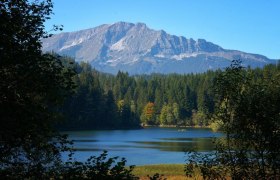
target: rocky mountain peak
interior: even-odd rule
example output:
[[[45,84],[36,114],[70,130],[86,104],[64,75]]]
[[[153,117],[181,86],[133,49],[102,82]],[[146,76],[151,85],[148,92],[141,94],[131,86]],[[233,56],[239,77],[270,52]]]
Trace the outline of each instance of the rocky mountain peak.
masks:
[[[239,58],[243,60],[245,64],[253,67],[257,67],[272,62],[267,58],[261,55],[257,55],[231,50],[226,50],[215,44],[202,39],[195,40],[186,38],[181,36],[170,35],[163,30],[156,30],[150,29],[145,23],[136,23],[118,22],[113,24],[105,24],[94,28],[78,31],[58,34],[46,39],[42,39],[43,47],[43,51],[52,51],[74,57],[78,61],[85,61],[91,63],[96,69],[111,73],[115,73],[119,70],[127,71],[131,74],[154,73],[152,72],[163,73],[178,73],[201,72],[212,69],[222,68],[230,64],[231,60]]]

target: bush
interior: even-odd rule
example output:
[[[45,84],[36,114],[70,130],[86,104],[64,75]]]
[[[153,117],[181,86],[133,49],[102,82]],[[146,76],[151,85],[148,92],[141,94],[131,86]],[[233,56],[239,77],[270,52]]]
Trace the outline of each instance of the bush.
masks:
[[[125,158],[123,158],[119,161],[117,161],[118,157],[108,158],[107,157],[107,151],[104,151],[100,156],[96,157],[97,156],[92,156],[88,158],[86,162],[70,161],[66,162],[60,169],[60,172],[57,174],[56,179],[100,179],[105,180],[114,179],[123,179],[127,180],[134,179],[138,179],[138,177],[134,176],[132,173],[134,166],[125,167],[126,163],[126,162]]]

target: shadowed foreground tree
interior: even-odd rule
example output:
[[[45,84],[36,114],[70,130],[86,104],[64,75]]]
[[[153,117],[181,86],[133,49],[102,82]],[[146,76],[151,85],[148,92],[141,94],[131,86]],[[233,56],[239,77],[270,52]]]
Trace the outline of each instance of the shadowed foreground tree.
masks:
[[[59,119],[58,108],[73,86],[71,78],[73,73],[70,69],[64,68],[60,59],[49,54],[42,54],[40,39],[47,36],[43,23],[50,17],[52,5],[51,1],[28,1],[20,0],[16,1],[6,0],[2,0],[0,6],[0,65],[1,82],[0,87],[0,115],[1,119],[0,126],[0,176],[6,178],[18,178],[43,177],[46,171],[59,162],[60,151],[64,149],[65,137],[61,136],[52,130],[52,124]]]
[[[0,6],[0,91],[0,179],[60,179],[64,178],[73,179],[133,179],[134,177],[131,173],[133,167],[125,168],[125,158],[116,163],[116,158],[112,158],[106,159],[107,155],[105,152],[98,157],[92,157],[85,163],[69,161],[65,163],[62,162],[60,156],[62,151],[69,150],[67,138],[61,135],[54,130],[53,126],[62,117],[59,113],[62,104],[66,96],[68,96],[74,86],[72,79],[74,73],[71,67],[70,61],[61,61],[61,57],[50,54],[42,54],[40,39],[48,36],[44,29],[44,23],[49,17],[52,12],[52,2],[49,0],[41,1],[15,0],[2,0]]]
[[[186,168],[187,175],[191,175],[195,169],[199,169],[206,179],[223,179],[226,175],[230,175],[234,179],[279,179],[280,177],[280,95],[280,81],[279,79],[280,73],[274,73],[270,76],[259,77],[254,74],[254,71],[242,69],[240,61],[233,61],[233,64],[218,76],[215,82],[215,86],[217,109],[215,117],[222,125],[222,129],[225,134],[225,139],[215,141],[217,145],[216,153],[205,156],[193,156]]]

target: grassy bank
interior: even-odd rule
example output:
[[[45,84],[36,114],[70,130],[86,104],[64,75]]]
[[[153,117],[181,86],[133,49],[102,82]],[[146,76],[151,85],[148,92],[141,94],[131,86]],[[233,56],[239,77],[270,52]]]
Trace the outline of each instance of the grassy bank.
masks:
[[[189,179],[185,176],[184,171],[184,164],[161,164],[159,165],[152,165],[136,166],[133,172],[133,174],[134,174],[144,180],[145,179],[149,179],[147,176],[147,175],[152,176],[157,173],[162,174],[165,176],[163,177],[171,180],[184,180]]]
[[[199,180],[203,180],[203,178],[198,170],[196,172],[192,178],[188,178],[185,174],[184,169],[185,164],[159,164],[157,165],[152,165],[136,166],[134,170],[133,169],[133,174],[140,178],[140,180],[147,180],[151,179],[147,176],[149,175],[151,177],[157,173],[161,175],[163,175],[162,179],[173,180],[192,180],[194,179]],[[226,180],[230,180],[231,179],[230,176],[225,177]]]

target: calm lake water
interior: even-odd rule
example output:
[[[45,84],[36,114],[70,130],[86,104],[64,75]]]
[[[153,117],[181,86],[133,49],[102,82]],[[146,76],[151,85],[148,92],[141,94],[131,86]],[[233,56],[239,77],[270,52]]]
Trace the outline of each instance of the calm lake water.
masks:
[[[103,150],[107,150],[110,157],[117,156],[126,158],[128,165],[162,164],[165,163],[184,163],[186,159],[185,151],[193,149],[202,152],[210,152],[214,147],[212,142],[214,137],[222,137],[221,133],[214,132],[210,129],[206,128],[143,128],[145,129],[133,130],[114,130],[92,131],[70,131],[66,132],[74,142],[74,147],[77,151],[74,157],[80,161],[85,161],[88,157],[93,155],[98,156]]]

